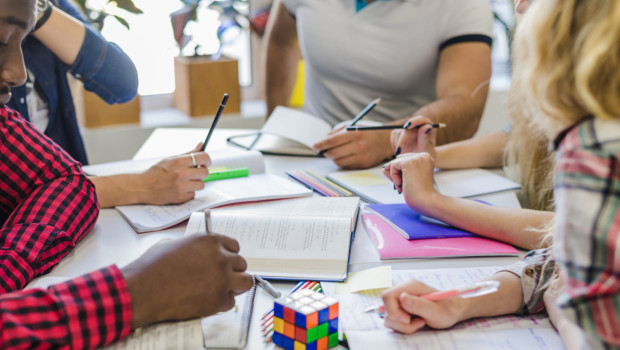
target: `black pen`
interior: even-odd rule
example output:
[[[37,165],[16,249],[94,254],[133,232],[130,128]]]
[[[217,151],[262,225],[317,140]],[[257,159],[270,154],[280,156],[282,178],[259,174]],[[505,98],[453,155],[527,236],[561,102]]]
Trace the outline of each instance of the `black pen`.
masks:
[[[411,123],[407,123],[403,125],[391,125],[369,126],[349,126],[345,129],[348,131],[355,131],[378,130],[384,130],[403,129],[407,129],[410,124]],[[429,125],[433,128],[443,128],[447,126],[445,123],[434,123],[430,124],[426,123],[427,124],[421,124],[411,128],[411,130],[415,129],[419,129],[421,127],[425,125]]]
[[[224,108],[227,102],[229,95],[225,93],[222,100],[214,119],[211,125],[208,133],[204,142],[202,146],[201,151],[204,152],[210,139],[213,132],[218,122]]]
[[[377,98],[369,103],[354,119],[350,122],[349,127],[351,127],[354,125],[369,112],[378,104],[380,103],[381,99],[382,98]]]

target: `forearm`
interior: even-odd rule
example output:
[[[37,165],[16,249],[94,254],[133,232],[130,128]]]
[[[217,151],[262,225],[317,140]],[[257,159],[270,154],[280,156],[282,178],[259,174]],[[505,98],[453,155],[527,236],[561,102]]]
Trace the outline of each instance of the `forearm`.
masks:
[[[413,114],[413,116],[420,115],[427,117],[434,122],[445,123],[448,127],[437,130],[437,145],[441,145],[461,140],[472,137],[478,128],[484,106],[484,100],[470,98],[466,93],[459,93],[440,98],[421,108]]]
[[[521,307],[523,299],[523,295],[520,278],[512,273],[506,272],[500,272],[488,279],[499,281],[500,285],[497,292],[492,293],[482,296],[472,298],[458,299],[458,317],[459,321],[480,317],[488,317],[513,314],[519,311]]]
[[[450,197],[437,194],[432,198],[424,201],[424,205],[414,205],[415,209],[427,215],[452,225],[477,234],[527,249],[533,249],[540,248],[542,239],[546,233],[539,230],[547,227],[555,217],[553,212],[538,211],[526,209],[496,207],[467,199]]]
[[[443,169],[469,168],[482,167],[502,167],[504,151],[509,135],[505,132],[500,130],[492,133],[466,140],[445,144],[436,148],[435,161],[435,167]]]
[[[265,57],[266,65],[266,78],[265,76],[266,89],[267,115],[270,115],[274,108],[279,105],[288,105],[296,79],[297,66],[301,56],[297,47],[292,47],[275,43],[271,43],[267,48]]]
[[[287,10],[282,1],[276,0],[272,6],[265,35],[266,48],[263,60],[265,71],[265,85],[267,108],[267,116],[270,115],[274,108],[279,105],[288,105],[295,82],[297,74],[297,68],[301,55],[299,48],[296,27],[296,22],[292,15]]]
[[[122,174],[118,175],[91,177],[90,179],[94,184],[99,198],[100,208],[109,208],[122,205],[128,205],[145,203],[145,198],[146,194],[140,182],[140,174]]]
[[[85,35],[85,28],[83,23],[72,17],[55,7],[54,6],[50,17],[44,25],[32,34],[51,50],[61,61],[70,66],[73,64],[82,46]]]

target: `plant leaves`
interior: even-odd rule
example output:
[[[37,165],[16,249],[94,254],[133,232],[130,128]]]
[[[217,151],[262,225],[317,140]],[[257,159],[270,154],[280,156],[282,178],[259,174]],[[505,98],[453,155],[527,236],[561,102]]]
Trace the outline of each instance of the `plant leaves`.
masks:
[[[125,19],[119,16],[115,15],[114,14],[114,18],[118,21],[129,30],[130,29],[129,24]]]
[[[139,14],[143,13],[143,11],[135,6],[135,5],[132,0],[110,0],[107,2],[111,3],[115,3],[118,7],[127,11],[135,14]]]

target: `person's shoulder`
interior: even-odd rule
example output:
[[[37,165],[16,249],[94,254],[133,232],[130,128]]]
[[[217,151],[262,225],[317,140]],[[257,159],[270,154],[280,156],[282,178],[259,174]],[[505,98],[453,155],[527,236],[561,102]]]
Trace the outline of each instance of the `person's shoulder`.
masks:
[[[0,114],[2,122],[3,125],[12,124],[22,124],[25,122],[23,118],[21,118],[20,114],[12,109],[5,105],[1,107],[0,108]]]
[[[593,117],[587,117],[582,120],[567,132],[565,139],[562,143],[560,149],[564,151],[576,150],[577,149],[590,150],[604,156],[606,154],[620,156],[620,118],[605,119]]]

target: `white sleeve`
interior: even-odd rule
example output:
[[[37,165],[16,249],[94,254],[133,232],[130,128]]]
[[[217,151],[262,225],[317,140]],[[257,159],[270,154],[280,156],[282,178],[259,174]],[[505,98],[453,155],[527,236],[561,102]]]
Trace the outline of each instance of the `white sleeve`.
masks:
[[[299,5],[300,1],[296,0],[282,0],[282,3],[289,13],[294,17],[295,17],[296,12],[297,8]]]
[[[488,0],[449,0],[442,19],[442,36],[441,49],[453,43],[468,42],[485,42],[491,45],[492,37],[493,15]]]

